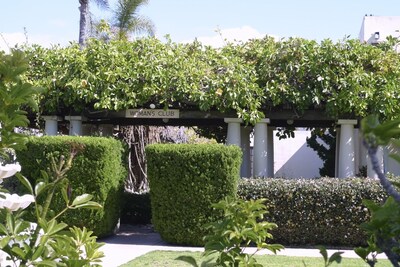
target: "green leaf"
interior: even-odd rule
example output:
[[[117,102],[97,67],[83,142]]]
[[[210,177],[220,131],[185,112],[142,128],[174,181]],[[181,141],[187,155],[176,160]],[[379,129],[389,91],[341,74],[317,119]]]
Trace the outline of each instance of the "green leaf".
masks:
[[[61,190],[62,196],[67,206],[69,203],[68,188],[68,183],[66,183],[62,188]]]
[[[103,207],[102,205],[96,202],[92,201],[88,201],[87,203],[80,204],[73,207],[74,209],[79,208],[98,209],[102,209]]]
[[[176,260],[178,260],[183,261],[191,265],[191,266],[198,267],[199,267],[199,266],[196,261],[194,257],[190,256],[180,256],[175,259]]]
[[[366,260],[368,255],[369,255],[370,251],[368,248],[359,247],[354,249],[355,252],[361,259]]]
[[[328,254],[326,248],[322,246],[317,246],[317,249],[318,247],[320,253],[323,257],[324,258],[324,262],[327,263],[328,261]]]
[[[13,214],[9,213],[8,212],[6,216],[7,228],[9,229],[10,233],[14,233],[15,229],[15,220]]]
[[[0,234],[2,235],[6,235],[8,233],[7,229],[4,224],[0,224]]]
[[[31,260],[35,261],[36,260],[43,255],[43,253],[45,250],[45,245],[43,244],[40,245],[34,248],[35,250],[31,258]]]
[[[345,252],[336,252],[332,254],[329,259],[329,263],[335,262],[340,263],[342,259],[341,253],[342,254]]]
[[[73,200],[72,205],[72,206],[76,206],[87,202],[91,200],[93,197],[92,195],[88,194],[84,194],[79,196],[78,196]]]
[[[9,236],[5,236],[1,238],[0,241],[0,249],[2,249],[6,246],[7,246],[9,242],[11,239],[11,237]]]
[[[15,233],[18,234],[27,229],[30,227],[30,223],[27,221],[19,220],[16,222],[15,229]]]
[[[40,182],[36,184],[35,189],[35,195],[38,196],[47,189],[50,185],[49,185],[44,182]]]
[[[51,220],[48,225],[46,230],[45,233],[50,236],[55,234],[59,232],[69,226],[65,223],[58,223],[54,220]]]
[[[46,267],[57,267],[57,263],[54,261],[46,260],[42,260],[44,261],[41,261],[37,263],[36,262],[36,266],[41,267],[41,266]]]
[[[13,246],[11,250],[14,254],[18,255],[21,259],[25,260],[26,258],[26,252],[19,247],[15,246],[14,247]]]
[[[31,184],[28,179],[19,173],[16,173],[15,175],[22,184],[24,187],[28,189],[29,193],[33,195],[34,191],[33,193],[33,189],[31,185]]]

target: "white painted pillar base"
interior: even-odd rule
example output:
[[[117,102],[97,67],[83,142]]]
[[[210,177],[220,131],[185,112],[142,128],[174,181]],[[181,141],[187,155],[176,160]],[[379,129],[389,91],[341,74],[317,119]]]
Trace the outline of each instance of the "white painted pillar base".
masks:
[[[338,124],[341,125],[340,134],[338,164],[338,177],[342,178],[355,177],[355,152],[354,131],[354,127],[357,123],[357,120],[338,120]]]
[[[57,116],[53,115],[55,116],[42,116],[45,121],[45,135],[52,136],[56,136],[58,133],[58,121],[61,121],[62,119],[61,117]]]
[[[251,128],[250,126],[244,127],[242,125],[241,130],[241,146],[243,154],[243,158],[241,168],[241,177],[247,177],[245,178],[251,177],[251,163],[250,142],[250,136]]]
[[[229,145],[236,145],[240,147],[241,145],[241,131],[240,126],[242,122],[242,119],[236,118],[226,118],[224,119],[225,123],[228,123],[228,127],[226,144]]]
[[[253,176],[258,177],[267,177],[269,173],[268,172],[268,128],[267,124],[271,121],[268,119],[264,119],[255,124],[254,135],[253,161]]]
[[[82,128],[82,121],[86,119],[85,118],[81,116],[66,116],[65,119],[69,121],[70,121],[69,134],[69,135],[74,136],[82,136],[83,133]]]

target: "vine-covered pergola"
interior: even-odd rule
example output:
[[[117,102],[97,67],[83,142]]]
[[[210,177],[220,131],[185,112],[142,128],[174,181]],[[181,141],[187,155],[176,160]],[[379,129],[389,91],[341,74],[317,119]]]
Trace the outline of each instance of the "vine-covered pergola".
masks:
[[[83,50],[76,43],[66,47],[43,48],[39,46],[23,47],[29,58],[31,67],[26,79],[35,85],[46,89],[38,98],[48,135],[57,133],[57,120],[70,120],[72,134],[82,134],[81,123],[96,124],[133,125],[137,124],[160,125],[228,125],[227,143],[240,145],[244,152],[242,175],[247,176],[249,169],[249,131],[254,128],[254,176],[271,176],[272,152],[271,147],[273,127],[317,127],[340,126],[338,153],[338,177],[355,176],[355,139],[354,130],[360,118],[372,113],[380,114],[381,119],[391,119],[399,116],[400,56],[387,44],[372,46],[361,43],[357,40],[345,40],[336,43],[329,40],[319,42],[296,38],[277,40],[267,37],[238,44],[229,44],[222,48],[216,49],[197,42],[180,44],[167,40],[163,42],[153,38],[137,40],[133,42],[90,40]]]

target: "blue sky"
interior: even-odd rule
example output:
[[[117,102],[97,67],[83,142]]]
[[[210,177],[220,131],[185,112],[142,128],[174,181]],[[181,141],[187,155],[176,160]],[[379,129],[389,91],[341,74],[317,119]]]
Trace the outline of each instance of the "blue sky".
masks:
[[[149,0],[149,4],[141,9],[139,13],[147,17],[153,21],[156,27],[156,36],[161,39],[168,33],[174,42],[187,42],[196,38],[208,44],[221,45],[222,39],[215,31],[219,29],[223,38],[241,40],[268,35],[283,37],[293,36],[319,40],[329,38],[336,41],[348,35],[357,39],[364,14],[370,14],[384,16],[400,16],[400,1],[396,0],[302,0],[250,0],[246,1],[229,0]],[[0,29],[0,49],[5,49],[7,42],[11,47],[17,42],[24,42],[25,38],[23,33],[25,27],[29,43],[38,43],[48,47],[52,44],[65,44],[78,39],[79,12],[79,0],[0,0],[1,4]],[[100,12],[92,2],[93,11],[96,17],[109,16],[107,12]],[[110,0],[111,9],[115,4],[116,0]]]

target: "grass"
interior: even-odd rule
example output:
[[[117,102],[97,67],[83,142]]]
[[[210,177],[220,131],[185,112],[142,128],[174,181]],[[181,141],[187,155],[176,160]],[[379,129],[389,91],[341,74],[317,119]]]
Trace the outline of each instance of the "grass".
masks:
[[[174,259],[180,256],[192,256],[197,259],[198,264],[201,257],[202,252],[173,251],[154,251],[148,253],[120,266],[121,267],[144,267],[148,266],[155,267],[190,267],[190,264]],[[324,262],[322,257],[297,257],[273,255],[256,255],[255,257],[258,263],[262,264],[263,266],[274,267],[315,267],[324,266]],[[334,263],[329,266],[336,267],[334,266],[349,267],[368,267],[369,265],[365,263],[360,259],[343,258],[341,264]],[[379,260],[375,267],[388,267],[392,266],[388,260]]]

